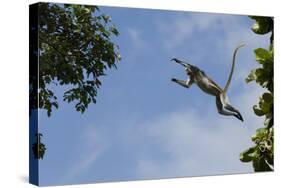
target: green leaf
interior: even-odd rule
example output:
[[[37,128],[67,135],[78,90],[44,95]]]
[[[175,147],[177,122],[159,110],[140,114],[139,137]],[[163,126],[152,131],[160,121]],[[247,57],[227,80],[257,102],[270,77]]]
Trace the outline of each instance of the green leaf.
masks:
[[[256,148],[254,147],[252,147],[250,148],[245,151],[241,153],[240,154],[240,161],[245,162],[249,162],[253,160],[256,156]]]
[[[255,49],[254,51],[256,55],[256,61],[257,61],[262,64],[266,61],[268,61],[272,59],[271,54],[269,53],[270,52],[262,48],[257,48],[259,49]]]
[[[267,163],[266,164],[265,158],[261,157],[263,158],[258,158],[253,160],[253,165],[255,172],[271,171],[272,171],[272,170]]]
[[[118,30],[114,27],[112,27],[111,26],[110,31],[117,36],[119,35],[119,34]]]
[[[266,113],[270,112],[271,108],[272,105],[270,103],[266,103],[263,99],[261,103],[260,102],[260,107],[262,111],[266,114]]]
[[[47,110],[47,116],[50,117],[51,115],[51,110],[49,110],[51,109]]]
[[[110,16],[103,14],[101,15],[103,19],[105,22],[105,23],[109,23],[107,22],[110,21],[111,17],[110,19]]]
[[[255,70],[252,70],[245,80],[247,84],[248,83],[252,81],[255,80],[256,80],[257,77],[255,73]]]
[[[266,129],[264,128],[260,128],[256,130],[256,137],[260,139],[260,140],[264,137],[266,133]]]
[[[266,113],[262,112],[264,111],[262,110],[260,108],[259,109],[257,105],[254,105],[253,107],[254,113],[258,116],[262,116]]]
[[[72,6],[69,4],[64,4],[64,8],[70,8]]]
[[[120,61],[121,61],[122,58],[120,54],[117,55],[117,60]]]
[[[75,33],[80,33],[81,31],[81,29],[79,28],[75,29],[72,31]]]
[[[262,35],[267,33],[270,32],[270,31],[268,27],[264,27],[263,24],[259,23],[259,22],[255,23],[254,23],[252,27],[252,31],[256,33],[257,34],[261,34]]]
[[[273,22],[271,18],[269,17],[255,16],[251,16],[249,17],[253,19],[257,21],[256,22],[252,27],[252,31],[256,33],[257,34],[258,34],[262,35],[267,33],[271,31],[272,31],[273,27]]]
[[[44,145],[41,141],[42,134],[40,133],[35,135],[36,140],[32,145],[32,149],[35,159],[43,159],[46,149],[45,144]]]
[[[273,125],[273,118],[266,118],[265,122],[264,123],[264,124],[267,128],[271,128]]]
[[[264,93],[262,96],[263,100],[268,103],[272,103],[273,101],[273,97],[271,93]]]
[[[92,11],[90,10],[92,9],[84,7],[83,10],[82,8],[83,13],[88,14]]]

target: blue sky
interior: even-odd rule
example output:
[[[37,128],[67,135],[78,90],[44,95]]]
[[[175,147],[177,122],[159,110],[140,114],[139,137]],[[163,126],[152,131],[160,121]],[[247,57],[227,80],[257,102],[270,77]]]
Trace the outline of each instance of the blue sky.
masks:
[[[255,83],[247,84],[243,81],[250,71],[257,66],[253,52],[256,47],[267,47],[268,41],[268,36],[258,36],[251,32],[250,28],[253,23],[247,16],[154,10],[102,7],[100,11],[111,16],[121,35],[113,40],[120,46],[122,60],[118,65],[118,69],[107,70],[107,76],[102,78],[102,87],[98,90],[97,103],[91,105],[83,115],[75,111],[73,104],[64,103],[59,99],[60,108],[53,111],[52,117],[48,118],[46,112],[41,110],[39,115],[40,131],[44,135],[43,140],[47,146],[47,150],[44,160],[40,160],[40,185],[50,185],[145,179],[241,173],[253,172],[251,165],[239,162],[239,153],[251,145],[250,137],[258,127],[262,126],[263,119],[255,116],[252,111],[252,106],[257,102],[262,90]],[[181,87],[170,81],[172,77],[187,79],[182,67],[169,61],[174,57],[185,60],[201,68],[222,87],[226,82],[231,66],[231,60],[234,48],[242,42],[247,45],[238,52],[236,69],[228,94],[231,102],[242,114],[245,120],[243,123],[233,117],[220,116],[217,112],[214,97],[205,94],[194,84],[189,90]],[[54,87],[55,92],[61,97],[63,88]]]

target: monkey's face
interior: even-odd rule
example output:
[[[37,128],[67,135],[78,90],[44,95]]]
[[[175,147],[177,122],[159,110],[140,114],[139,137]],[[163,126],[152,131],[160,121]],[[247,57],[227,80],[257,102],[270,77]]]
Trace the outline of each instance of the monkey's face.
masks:
[[[200,72],[200,69],[198,67],[194,66],[190,66],[188,70],[189,73],[193,75],[198,74],[196,73]]]
[[[189,68],[185,68],[185,70],[188,76],[191,76],[193,74],[192,71],[191,72]]]

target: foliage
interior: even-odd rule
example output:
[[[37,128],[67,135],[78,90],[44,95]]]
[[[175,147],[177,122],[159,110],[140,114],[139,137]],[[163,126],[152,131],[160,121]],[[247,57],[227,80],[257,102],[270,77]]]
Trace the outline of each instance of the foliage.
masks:
[[[47,110],[48,117],[50,116],[53,108],[58,108],[57,95],[47,86],[52,83],[60,86],[64,85],[68,88],[63,95],[63,100],[67,102],[75,102],[75,106],[76,110],[82,113],[85,111],[90,103],[96,103],[97,90],[101,85],[100,76],[105,75],[105,69],[114,67],[116,69],[116,64],[120,59],[120,55],[118,51],[118,46],[113,43],[111,37],[120,35],[118,31],[112,22],[110,17],[104,14],[101,14],[97,6],[57,4],[47,3],[39,3],[39,21],[38,25],[39,29],[39,73],[39,108]]]
[[[56,94],[50,87],[51,84],[58,85],[62,88],[68,88],[63,94],[63,100],[69,103],[75,101],[75,109],[82,113],[87,109],[90,103],[96,103],[97,90],[101,85],[100,77],[105,75],[105,69],[116,68],[116,62],[120,61],[119,47],[112,42],[112,37],[117,37],[119,33],[116,27],[112,22],[110,16],[102,14],[97,6],[76,5],[45,3],[38,3],[39,8],[38,12],[33,10],[30,21],[30,37],[34,37],[38,36],[38,40],[30,40],[30,61],[32,66],[30,66],[30,116],[32,110],[39,108],[47,110],[47,115],[51,116],[52,110],[59,107]],[[42,133],[35,134],[36,140],[32,147],[33,152],[36,159],[43,159],[46,149],[45,145],[41,141]],[[33,15],[38,13],[38,17]],[[39,57],[39,67],[37,64]]]
[[[256,172],[261,171],[272,171],[274,167],[274,142],[273,111],[274,107],[273,98],[273,87],[274,83],[273,78],[274,51],[273,42],[273,19],[269,17],[263,17],[251,16],[249,17],[257,21],[253,26],[252,29],[256,34],[260,34],[262,35],[271,32],[270,42],[270,46],[268,50],[261,48],[255,49],[256,60],[261,66],[261,67],[251,71],[251,72],[246,79],[247,83],[254,81],[262,87],[267,89],[267,92],[263,93],[259,100],[258,105],[254,105],[253,108],[254,113],[258,116],[265,116],[264,127],[256,130],[256,134],[252,136],[252,140],[255,144],[255,146],[251,147],[245,151],[240,154],[240,160],[243,162],[251,162],[252,160],[253,167]]]
[[[38,134],[36,134],[36,141],[33,145],[32,148],[34,155],[34,156],[36,159],[40,159],[41,158],[42,160],[45,153],[46,149],[45,145],[41,142],[41,137],[44,136],[40,133]]]
[[[273,44],[274,34],[273,28],[274,26],[273,18],[271,17],[254,16],[249,16],[250,18],[255,20],[255,22],[251,28],[254,33],[261,35],[263,35],[271,32],[270,43]]]

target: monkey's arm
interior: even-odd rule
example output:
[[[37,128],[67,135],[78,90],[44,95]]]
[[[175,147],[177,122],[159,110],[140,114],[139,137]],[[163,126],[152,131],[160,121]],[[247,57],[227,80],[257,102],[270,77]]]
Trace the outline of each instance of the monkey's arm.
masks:
[[[185,81],[181,80],[180,80],[173,78],[170,80],[184,87],[188,88],[194,83],[194,79],[191,77]]]

